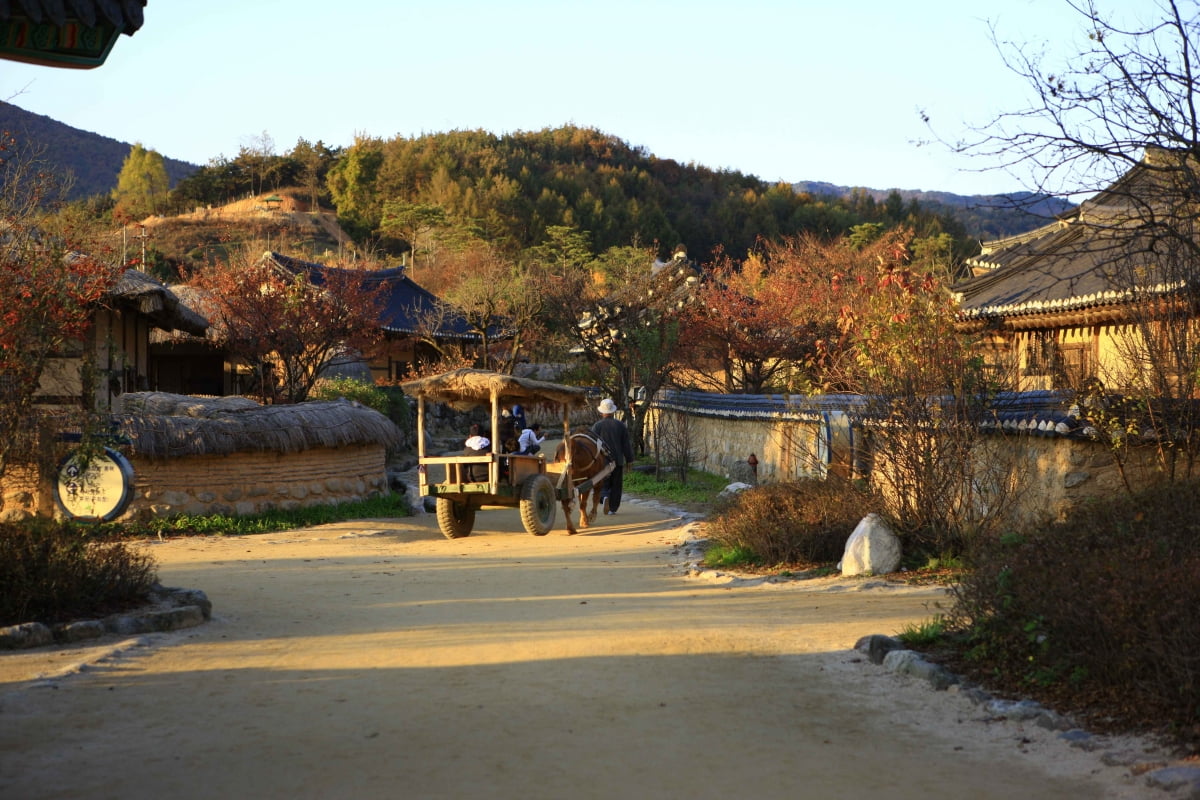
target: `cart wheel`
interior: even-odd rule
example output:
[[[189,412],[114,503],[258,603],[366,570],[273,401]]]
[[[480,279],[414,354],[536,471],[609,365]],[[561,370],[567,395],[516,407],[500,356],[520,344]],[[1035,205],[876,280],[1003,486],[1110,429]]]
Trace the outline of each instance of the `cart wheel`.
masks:
[[[520,509],[522,521],[525,530],[536,536],[546,535],[553,527],[556,513],[556,497],[553,482],[545,475],[539,474],[529,477],[522,485],[521,490]]]
[[[439,527],[445,537],[451,539],[463,538],[469,536],[473,527],[476,512],[475,508],[466,503],[456,502],[447,498],[437,497],[436,514]]]

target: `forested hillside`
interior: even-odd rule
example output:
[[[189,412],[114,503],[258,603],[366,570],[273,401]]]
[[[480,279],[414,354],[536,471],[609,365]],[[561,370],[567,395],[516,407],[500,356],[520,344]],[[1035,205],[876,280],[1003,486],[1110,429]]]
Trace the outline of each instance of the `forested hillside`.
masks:
[[[423,234],[444,242],[481,238],[513,253],[543,244],[550,230],[574,230],[584,235],[591,253],[631,244],[656,248],[664,256],[681,243],[695,259],[707,260],[717,251],[743,255],[762,241],[810,231],[823,236],[844,234],[865,223],[882,229],[904,225],[949,258],[971,254],[979,241],[1032,229],[1046,220],[983,198],[962,198],[944,193],[917,193],[844,188],[825,184],[771,184],[733,170],[716,170],[655,155],[595,129],[570,126],[502,135],[481,131],[461,131],[385,139],[363,136],[348,148],[332,148],[300,139],[290,151],[279,155],[267,134],[232,158],[218,157],[201,167],[164,159],[173,190],[160,213],[180,214],[294,187],[313,210],[330,207],[357,242],[385,256],[400,256]],[[73,128],[0,102],[0,128],[42,148],[45,160],[75,176],[72,198],[110,194],[131,145]]]
[[[131,144],[74,128],[42,115],[32,113],[6,102],[0,102],[0,130],[12,136],[20,147],[41,149],[41,156],[60,176],[72,178],[68,199],[75,200],[110,193],[116,185],[121,167],[131,148]],[[165,166],[172,185],[196,170],[196,165],[165,157]]]
[[[844,233],[858,223],[880,221],[884,210],[863,208],[843,200],[798,193],[785,183],[771,184],[736,171],[716,170],[659,157],[591,128],[565,127],[499,136],[481,131],[463,131],[412,138],[362,139],[348,149],[330,171],[328,185],[342,223],[360,234],[372,232],[388,236],[414,207],[437,206],[454,224],[479,230],[485,238],[507,242],[517,250],[540,243],[549,228],[563,226],[588,232],[594,253],[633,242],[657,246],[664,255],[681,242],[693,255],[704,259],[717,248],[735,254],[748,252],[758,241],[807,231],[827,236]],[[905,207],[891,223],[909,221],[921,236],[949,233],[955,239],[971,238],[951,217],[938,219],[916,207]]]

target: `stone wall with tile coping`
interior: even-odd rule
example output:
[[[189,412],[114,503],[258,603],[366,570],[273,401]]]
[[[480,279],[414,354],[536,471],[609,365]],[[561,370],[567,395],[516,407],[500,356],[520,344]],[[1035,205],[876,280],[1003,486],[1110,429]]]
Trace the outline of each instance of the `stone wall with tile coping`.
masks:
[[[752,453],[757,459],[757,481],[776,482],[834,474],[864,476],[888,468],[878,454],[871,454],[862,431],[829,425],[828,419],[789,418],[785,414],[772,419],[734,415],[722,416],[710,409],[695,413],[674,409],[668,412],[652,408],[647,417],[647,443],[653,450],[657,428],[666,413],[686,415],[693,467],[738,481],[747,474],[746,462]],[[1126,448],[1124,475],[1108,446],[1087,437],[997,430],[984,434],[981,443],[985,454],[980,460],[990,472],[986,480],[1002,482],[1008,489],[998,494],[1012,507],[1013,519],[1040,520],[1062,519],[1075,507],[1094,498],[1110,497],[1125,490],[1126,483],[1135,490],[1162,479],[1153,445]]]

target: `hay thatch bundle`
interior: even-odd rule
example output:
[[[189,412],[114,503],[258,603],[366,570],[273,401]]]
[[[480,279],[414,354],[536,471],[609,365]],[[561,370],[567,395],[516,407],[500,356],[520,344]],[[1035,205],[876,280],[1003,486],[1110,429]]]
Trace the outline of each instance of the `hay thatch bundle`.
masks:
[[[221,397],[199,397],[161,392],[126,393],[117,399],[119,413],[136,415],[185,416],[199,418],[210,418],[222,413],[264,408],[261,404],[249,398],[241,396]]]
[[[401,387],[406,394],[435,402],[444,403],[458,410],[468,410],[481,404],[488,404],[493,396],[497,396],[501,405],[549,403],[563,404],[569,408],[579,408],[587,405],[587,391],[582,388],[475,369],[459,369],[437,375],[402,383]]]
[[[110,292],[111,299],[117,304],[129,306],[153,320],[154,324],[165,331],[179,331],[188,335],[204,336],[209,324],[207,319],[180,301],[179,297],[164,285],[152,277],[138,270],[129,269],[123,272]]]
[[[219,308],[208,291],[187,284],[179,284],[169,287],[171,292],[177,297],[182,308],[190,309],[191,313],[208,321],[208,328],[198,334],[194,331],[153,329],[150,333],[150,344],[193,342],[206,340],[210,343],[220,343],[226,336],[227,332],[219,317]]]
[[[130,441],[135,455],[159,458],[228,454],[238,452],[268,452],[291,453],[318,448],[331,448],[372,443],[396,448],[401,442],[401,433],[394,423],[381,413],[353,401],[310,402],[292,405],[263,406],[244,397],[201,398],[163,393],[133,393],[122,396],[122,412],[113,416],[117,433]]]

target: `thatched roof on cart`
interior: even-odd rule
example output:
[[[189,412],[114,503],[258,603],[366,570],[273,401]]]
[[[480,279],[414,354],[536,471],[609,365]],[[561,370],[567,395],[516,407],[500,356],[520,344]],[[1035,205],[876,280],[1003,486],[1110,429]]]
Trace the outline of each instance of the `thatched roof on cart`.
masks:
[[[222,455],[240,452],[267,452],[290,453],[319,448],[330,448],[376,443],[392,448],[401,444],[401,432],[391,420],[379,412],[355,402],[345,400],[266,406],[244,397],[203,398],[165,393],[149,392],[122,395],[120,412],[113,415],[115,433],[129,442],[135,455],[157,458],[171,458],[204,455]]]
[[[400,387],[408,395],[446,404],[458,410],[466,410],[484,404],[490,404],[493,395],[497,395],[501,405],[551,403],[564,405],[568,408],[580,408],[588,405],[587,389],[477,369],[459,369],[437,375],[405,382]]]

